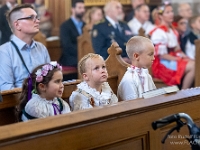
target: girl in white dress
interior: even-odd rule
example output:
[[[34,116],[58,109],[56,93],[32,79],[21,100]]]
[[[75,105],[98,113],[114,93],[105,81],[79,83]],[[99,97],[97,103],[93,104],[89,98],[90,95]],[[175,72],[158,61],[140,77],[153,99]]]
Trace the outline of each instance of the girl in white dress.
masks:
[[[118,102],[118,100],[116,96],[113,92],[109,85],[106,81],[107,81],[108,75],[106,68],[105,62],[101,56],[97,54],[94,54],[90,53],[86,55],[79,61],[78,68],[79,68],[79,72],[82,76],[83,80],[84,81],[77,85],[77,90],[73,92],[69,99],[70,103],[70,105],[73,111],[91,108],[98,106],[106,105]]]
[[[62,67],[56,62],[50,62],[50,63],[43,65],[38,66],[40,67],[35,68],[28,78],[25,79],[23,85],[22,89],[22,93],[20,97],[20,104],[18,105],[18,109],[17,116],[19,121],[26,121],[30,119],[41,118],[43,118],[60,114],[68,113],[70,112],[70,108],[68,104],[63,100],[61,98],[64,88],[64,86],[62,82],[63,77],[62,72]]]

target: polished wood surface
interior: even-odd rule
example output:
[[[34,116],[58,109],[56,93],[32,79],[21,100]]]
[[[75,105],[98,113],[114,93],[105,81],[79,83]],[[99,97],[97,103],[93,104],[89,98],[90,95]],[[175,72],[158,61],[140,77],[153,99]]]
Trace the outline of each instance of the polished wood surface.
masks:
[[[28,122],[9,125],[0,127],[0,146],[1,150],[16,149],[42,150],[45,149],[51,150],[60,149],[100,149],[119,150],[123,149],[130,150],[134,149],[139,150],[167,150],[176,149],[187,150],[190,148],[188,144],[176,145],[171,144],[172,141],[184,141],[184,138],[168,138],[164,146],[160,142],[163,135],[173,126],[171,125],[159,130],[154,131],[151,126],[152,122],[162,117],[176,113],[183,112],[188,113],[198,124],[200,117],[199,118],[200,111],[199,107],[200,103],[200,89],[198,88],[181,91],[168,95],[164,95],[148,99],[142,99],[120,102],[114,105],[110,106],[101,107],[75,112],[68,114],[34,120]],[[189,134],[186,127],[178,133],[179,137]],[[177,135],[176,133],[171,135]]]
[[[60,42],[60,40],[58,39],[54,39],[56,40],[46,41],[46,46],[50,56],[52,62],[53,61],[59,61],[60,58],[62,53]]]
[[[94,53],[94,50],[92,46],[91,37],[90,32],[86,26],[83,28],[83,34],[81,35],[77,38],[78,42],[78,61],[80,61],[83,56],[89,53]]]
[[[195,54],[196,52],[195,57],[195,87],[196,87],[200,86],[200,67],[198,67],[198,64],[200,64],[200,40],[196,40],[195,42],[196,50]]]

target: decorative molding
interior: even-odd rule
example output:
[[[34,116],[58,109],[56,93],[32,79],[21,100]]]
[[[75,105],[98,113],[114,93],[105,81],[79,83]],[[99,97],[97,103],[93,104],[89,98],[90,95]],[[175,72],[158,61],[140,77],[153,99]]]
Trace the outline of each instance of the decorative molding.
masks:
[[[17,0],[17,3],[20,4],[22,3],[22,0]]]
[[[110,1],[111,0],[85,0],[84,2],[86,7],[89,6],[102,6],[106,4],[106,3]],[[131,4],[130,0],[119,0],[119,2],[123,5],[130,5]]]

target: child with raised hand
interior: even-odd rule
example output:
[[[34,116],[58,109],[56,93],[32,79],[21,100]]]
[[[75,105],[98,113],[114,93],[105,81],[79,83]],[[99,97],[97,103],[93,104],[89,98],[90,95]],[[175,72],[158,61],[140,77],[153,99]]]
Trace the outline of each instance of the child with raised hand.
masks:
[[[121,100],[131,100],[139,98],[142,98],[142,93],[151,90],[156,89],[155,85],[150,74],[149,75],[148,69],[152,64],[154,60],[154,46],[151,41],[147,38],[140,36],[134,36],[127,42],[126,49],[127,54],[129,57],[131,61],[131,67],[128,67],[126,72],[123,77],[118,87],[118,98]]]
[[[25,79],[23,85],[22,89],[22,93],[20,97],[20,104],[18,105],[18,109],[17,116],[19,121],[26,121],[30,119],[41,118],[43,118],[60,114],[68,113],[70,112],[70,108],[68,104],[63,100],[61,98],[64,88],[64,86],[62,82],[63,78],[62,72],[62,68],[56,61],[43,65],[41,65],[34,69],[33,71],[28,78]]]
[[[118,102],[118,100],[116,96],[113,92],[109,85],[106,81],[107,81],[108,75],[104,59],[99,55],[97,54],[90,53],[86,55],[79,61],[78,67],[79,71],[79,72],[82,76],[83,80],[80,84],[77,85],[77,90],[73,92],[69,99],[70,103],[70,105],[73,111],[91,108],[98,106],[106,105]]]

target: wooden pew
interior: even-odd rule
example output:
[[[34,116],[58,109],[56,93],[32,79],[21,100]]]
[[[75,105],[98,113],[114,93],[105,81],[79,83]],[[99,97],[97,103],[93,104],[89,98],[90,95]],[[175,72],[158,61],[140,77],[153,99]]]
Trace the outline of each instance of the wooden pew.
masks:
[[[165,145],[161,145],[161,139],[165,134],[174,124],[163,128],[159,130],[153,131],[151,124],[154,121],[165,116],[181,112],[187,113],[193,118],[195,122],[199,124],[200,118],[199,113],[200,115],[200,88],[196,88],[177,92],[174,94],[160,96],[148,99],[135,100],[123,102],[121,102],[112,106],[99,107],[91,109],[75,112],[68,114],[45,118],[43,119],[38,119],[23,123],[14,124],[0,127],[0,146],[1,150],[19,149],[40,150],[46,149],[51,150],[60,149],[58,150],[71,149],[112,149],[119,150],[123,149],[130,150],[134,149],[139,150],[159,150],[163,149],[167,150],[176,149],[186,150],[190,149],[188,144],[173,145],[170,142],[178,141],[185,141],[184,139],[176,137],[177,135],[181,136],[188,135],[187,127],[181,130],[179,134],[173,133],[174,138],[168,138]]]
[[[35,41],[39,41],[40,42],[44,45],[46,46],[46,39],[45,35],[44,35],[40,32],[39,32],[35,35],[34,39]]]
[[[21,93],[21,88],[16,88],[16,89],[5,91],[3,91],[1,92],[3,100],[4,101],[0,102],[0,126],[3,125],[10,124],[16,122],[15,117],[15,107],[18,103],[19,97]]]
[[[200,85],[200,67],[199,69],[198,64],[200,64],[200,40],[196,40],[195,43],[196,49],[195,54],[196,52],[195,57],[195,87],[199,87]]]
[[[90,32],[89,32],[87,27],[85,26],[83,29],[83,34],[81,35],[77,38],[78,42],[78,61],[85,55],[89,53],[94,53],[94,50],[92,46],[91,37]]]
[[[110,54],[106,61],[106,66],[107,64],[109,78],[108,79],[109,84],[111,87],[114,93],[117,94],[117,91],[118,85],[122,78],[127,68],[128,64],[123,61],[120,54],[121,54],[121,50],[119,47],[117,43],[113,43],[109,49],[108,48],[108,53]],[[1,92],[3,98],[3,102],[0,102],[0,114],[1,118],[5,118],[0,120],[0,126],[3,125],[10,124],[15,122],[15,107],[18,102],[20,93],[21,93],[21,89],[15,89],[13,90],[5,91]],[[68,82],[64,83],[64,91],[62,97],[62,98],[68,102],[68,100],[72,92],[78,87],[75,86],[81,82],[81,80],[77,80],[73,82]],[[9,116],[10,117],[5,117],[5,116]]]
[[[52,40],[46,41],[46,46],[49,53],[50,57],[52,61],[59,61],[60,58],[62,53],[61,49],[60,40],[58,39],[54,39],[56,40]]]

